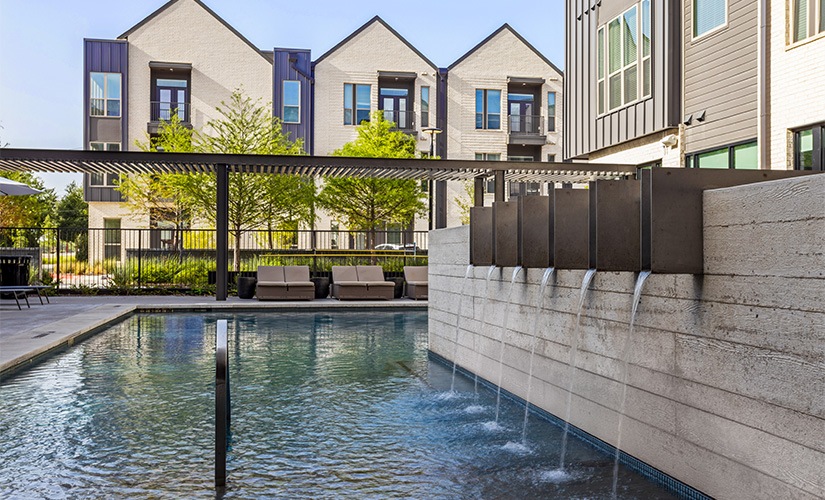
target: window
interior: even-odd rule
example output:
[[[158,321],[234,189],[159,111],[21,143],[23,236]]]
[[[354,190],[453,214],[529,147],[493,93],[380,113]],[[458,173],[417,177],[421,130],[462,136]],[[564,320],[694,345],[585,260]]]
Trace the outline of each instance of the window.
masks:
[[[599,114],[614,110],[622,106],[651,95],[652,80],[651,51],[651,13],[650,0],[643,0],[597,30],[597,108]]]
[[[547,112],[548,118],[547,131],[552,132],[556,130],[556,92],[548,92],[547,97]]]
[[[547,162],[555,162],[556,160],[556,155],[554,154],[548,154],[547,157]]]
[[[727,0],[693,0],[693,38],[699,37],[724,25],[727,21]]]
[[[476,129],[500,129],[501,103],[501,90],[476,89]]]
[[[387,87],[381,86],[379,89],[379,109],[383,111],[385,121],[393,122],[398,129],[411,129],[412,125],[411,114],[409,108],[413,103],[409,98],[410,88],[392,87]]]
[[[283,83],[283,99],[282,119],[284,123],[300,123],[300,96],[301,88],[300,81],[290,80],[285,80]]]
[[[541,183],[537,182],[509,182],[509,197],[511,198],[523,195],[532,196],[541,194]]]
[[[825,0],[790,0],[791,12],[791,42],[797,42],[816,35],[825,32]]]
[[[104,259],[113,259],[119,261],[121,260],[121,219],[104,219]]]
[[[421,103],[421,127],[429,127],[429,92],[430,88],[427,86],[422,86],[420,91]]]
[[[686,155],[686,163],[687,167],[699,168],[744,169],[759,169],[757,141],[751,141],[749,142],[736,144],[712,150]]]
[[[344,125],[358,125],[364,121],[369,121],[371,105],[371,86],[358,84],[344,84]]]
[[[475,153],[475,160],[480,161],[500,161],[502,155],[498,153]],[[490,177],[485,183],[485,193],[495,193],[495,183],[494,178]]]
[[[178,119],[182,122],[189,122],[188,97],[188,80],[177,78],[155,78],[154,85],[155,83],[156,100],[152,104],[152,112],[150,117],[152,121],[169,121],[173,115],[177,115]]]
[[[822,144],[825,139],[825,124],[819,124],[812,127],[794,132],[794,168],[798,170],[812,170],[825,171],[825,146]]]
[[[94,116],[117,117],[121,117],[121,74],[117,73],[109,73],[91,72],[90,103],[90,115]]]
[[[89,182],[90,186],[109,186],[109,187],[118,185],[119,174],[89,173]],[[120,143],[91,142],[89,149],[92,151],[120,151]]]

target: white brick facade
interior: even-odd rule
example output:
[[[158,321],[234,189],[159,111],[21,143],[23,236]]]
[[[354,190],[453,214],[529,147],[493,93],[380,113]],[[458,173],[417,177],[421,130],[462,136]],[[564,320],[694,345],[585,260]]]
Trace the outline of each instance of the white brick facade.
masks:
[[[790,3],[786,0],[771,2],[770,23],[771,27],[770,48],[770,168],[775,169],[793,169],[793,150],[791,137],[794,130],[825,121],[825,32],[790,45]]]

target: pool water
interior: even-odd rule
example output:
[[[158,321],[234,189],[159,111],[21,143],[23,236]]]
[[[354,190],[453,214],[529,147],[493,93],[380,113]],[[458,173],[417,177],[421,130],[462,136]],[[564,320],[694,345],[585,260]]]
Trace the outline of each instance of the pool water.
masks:
[[[459,375],[451,393],[452,368],[428,359],[426,312],[382,312],[137,315],[0,385],[0,498],[213,498],[215,335],[217,318],[228,319],[232,407],[232,422],[226,498],[611,498],[613,459],[574,439],[568,446],[568,468],[558,470],[561,429],[532,414],[522,443],[523,406],[503,398],[498,424],[495,420],[495,393]],[[673,496],[632,471],[620,469],[619,498],[665,499]]]

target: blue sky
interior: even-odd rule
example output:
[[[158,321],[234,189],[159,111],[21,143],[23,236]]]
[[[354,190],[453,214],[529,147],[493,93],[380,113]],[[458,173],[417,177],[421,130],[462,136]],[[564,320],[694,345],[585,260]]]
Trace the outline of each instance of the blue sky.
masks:
[[[446,67],[503,24],[508,23],[556,65],[563,69],[563,0],[510,0],[506,2],[452,0],[419,0],[415,2],[393,2],[373,0],[309,0],[288,2],[281,0],[203,0],[207,5],[259,48],[267,50],[277,47],[310,48],[314,60],[375,15],[380,16],[438,66]],[[82,38],[114,39],[164,4],[166,0],[0,0],[0,127],[0,143],[10,143],[8,147],[82,149],[82,71]],[[62,192],[64,185],[80,176],[72,174],[43,174],[44,183]]]

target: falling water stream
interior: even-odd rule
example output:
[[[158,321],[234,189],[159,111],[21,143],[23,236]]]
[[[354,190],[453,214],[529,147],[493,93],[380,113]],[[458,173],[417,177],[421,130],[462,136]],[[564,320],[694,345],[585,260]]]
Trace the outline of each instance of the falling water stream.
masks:
[[[542,278],[534,317],[534,321],[532,330],[533,334],[528,372],[527,388],[525,400],[525,407],[522,434],[522,445],[526,446],[526,434],[532,386],[533,366],[535,352],[538,341],[538,325],[540,316],[544,306],[544,296],[548,282],[555,272],[554,267],[547,267]]]
[[[641,271],[635,284],[632,308],[628,335],[625,341],[621,356],[622,364],[622,372],[621,376],[622,386],[622,391],[614,460],[613,472],[612,495],[613,499],[617,498],[618,472],[621,445],[622,429],[625,414],[625,410],[627,390],[629,356],[632,346],[636,313],[640,301],[642,288],[645,282],[650,275],[650,271]]]
[[[492,264],[489,268],[486,279],[484,300],[482,304],[481,321],[481,325],[478,334],[482,336],[486,325],[486,316],[487,304],[489,301],[489,285],[491,278],[498,266]],[[480,362],[480,349],[474,346],[474,349],[476,353],[476,362],[474,382],[474,390],[475,394],[478,394],[478,376],[477,374],[479,370],[478,366]]]
[[[473,264],[469,264],[466,269],[463,283],[461,287],[462,293],[459,297],[459,300],[456,317],[455,340],[452,371],[452,376],[450,392],[454,394],[455,380],[457,362],[459,341],[459,337],[461,321],[462,303],[463,293],[466,289],[467,281],[474,268]]]
[[[581,328],[580,321],[587,290],[596,272],[596,269],[589,269],[584,276],[580,292],[580,297],[576,322],[573,335],[571,342],[571,353],[569,362],[568,377],[568,383],[566,405],[564,430],[562,440],[559,464],[559,469],[563,470],[565,465],[565,460],[571,413],[573,383],[575,374],[575,369],[579,338]]]
[[[512,304],[512,295],[516,277],[522,269],[522,266],[516,266],[513,271],[504,314],[501,330],[500,348],[499,357],[499,374],[497,387],[496,408],[496,416],[495,421],[497,425],[499,421],[500,400],[501,392],[501,386],[503,378],[503,362],[505,346],[505,339],[508,328],[509,311],[510,311]]]

